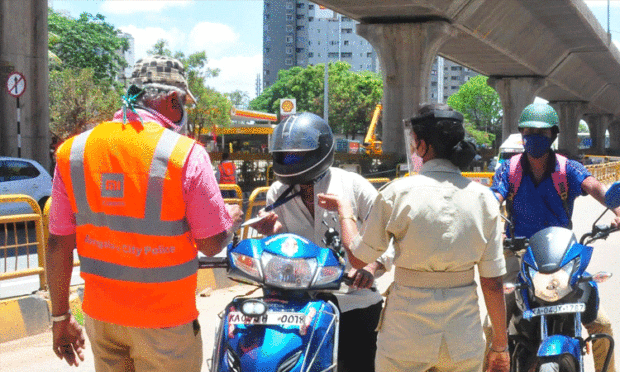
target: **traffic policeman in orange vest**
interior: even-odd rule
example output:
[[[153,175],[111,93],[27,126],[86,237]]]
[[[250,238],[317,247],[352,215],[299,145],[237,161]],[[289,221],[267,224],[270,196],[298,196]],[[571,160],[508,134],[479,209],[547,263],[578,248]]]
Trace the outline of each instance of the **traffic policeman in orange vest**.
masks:
[[[202,364],[202,343],[195,298],[197,285],[198,251],[210,256],[217,254],[225,247],[242,221],[242,212],[238,206],[225,204],[221,197],[207,151],[193,140],[183,135],[188,120],[183,104],[195,102],[185,79],[183,66],[178,60],[163,56],[152,56],[137,61],[132,74],[133,84],[124,97],[124,107],[109,121],[67,140],[58,150],[50,214],[50,240],[46,257],[48,281],[52,305],[53,348],[58,357],[75,366],[82,360],[85,341],[82,329],[69,310],[69,293],[74,247],[77,247],[84,286],[83,309],[86,332],[91,343],[96,371],[200,371]]]

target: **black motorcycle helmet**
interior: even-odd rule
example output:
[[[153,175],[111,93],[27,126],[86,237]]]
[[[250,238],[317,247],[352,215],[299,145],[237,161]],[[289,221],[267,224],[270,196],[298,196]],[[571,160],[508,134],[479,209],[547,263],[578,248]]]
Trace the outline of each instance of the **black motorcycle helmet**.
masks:
[[[271,137],[270,150],[273,160],[273,171],[277,180],[285,184],[306,184],[312,182],[326,172],[333,163],[335,144],[331,128],[321,117],[311,113],[302,113],[290,116],[283,122],[277,125]]]

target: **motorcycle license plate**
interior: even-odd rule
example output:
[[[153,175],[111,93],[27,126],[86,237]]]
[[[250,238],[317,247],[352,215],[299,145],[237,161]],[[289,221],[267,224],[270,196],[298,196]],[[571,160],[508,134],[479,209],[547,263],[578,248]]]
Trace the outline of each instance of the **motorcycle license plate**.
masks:
[[[238,325],[236,324],[250,325],[248,324],[269,325],[292,326],[300,326],[304,324],[306,316],[304,313],[290,312],[268,312],[259,317],[249,317],[238,311],[233,311],[228,314],[228,323]]]
[[[587,309],[584,303],[574,303],[572,304],[564,304],[552,306],[535,308],[524,312],[524,318],[528,318],[545,315],[564,313],[570,313],[583,312]]]

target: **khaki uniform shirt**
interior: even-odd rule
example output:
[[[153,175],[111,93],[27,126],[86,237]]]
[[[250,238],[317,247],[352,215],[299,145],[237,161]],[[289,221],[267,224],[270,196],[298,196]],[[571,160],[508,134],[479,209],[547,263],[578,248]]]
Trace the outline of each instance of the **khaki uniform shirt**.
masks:
[[[338,212],[332,212],[318,206],[316,194],[321,193],[328,193],[337,195],[350,201],[354,214],[358,219],[358,225],[367,216],[378,193],[374,186],[360,175],[355,173],[336,168],[330,168],[325,176],[314,184],[314,219],[300,197],[296,197],[284,204],[274,209],[279,221],[283,225],[284,231],[302,236],[321,246],[324,246],[323,239],[329,226],[341,233],[339,217]],[[343,285],[343,289],[335,294],[338,300],[341,312],[368,307],[383,300],[380,294],[367,289],[359,290],[353,290]],[[267,194],[266,201],[268,205],[274,203],[275,199],[289,187],[279,182],[274,182]],[[393,257],[393,249],[390,249],[377,260],[385,266],[386,270],[390,270]],[[345,274],[352,267],[346,259],[347,263]],[[295,186],[293,193],[299,191],[299,186]]]
[[[366,262],[371,262],[384,252],[393,237],[395,253],[394,266],[412,270],[448,272],[472,270],[477,264],[480,277],[496,277],[505,274],[505,264],[500,242],[501,230],[499,211],[499,203],[488,188],[461,176],[459,169],[445,159],[434,159],[424,164],[419,174],[394,181],[381,189],[368,218],[362,227],[362,235],[355,238],[352,247],[355,256]],[[445,288],[441,289],[409,287],[395,283],[390,290],[386,304],[384,318],[378,340],[378,352],[395,359],[408,361],[433,362],[437,360],[442,339],[445,338],[451,358],[456,361],[483,356],[484,343],[475,284],[456,288]]]

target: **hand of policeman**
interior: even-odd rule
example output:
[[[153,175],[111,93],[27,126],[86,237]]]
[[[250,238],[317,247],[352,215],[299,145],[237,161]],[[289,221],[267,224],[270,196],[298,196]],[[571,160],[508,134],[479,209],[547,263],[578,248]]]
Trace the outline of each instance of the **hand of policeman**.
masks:
[[[367,271],[366,267],[362,269],[357,269],[353,268],[349,271],[348,276],[353,279],[352,288],[359,288],[364,289],[371,288],[374,282],[374,276],[371,272]]]
[[[496,352],[490,349],[487,355],[487,372],[508,372],[510,369],[510,357],[508,351],[500,352]]]
[[[227,211],[233,222],[233,227],[230,231],[235,231],[239,229],[241,224],[243,223],[243,212],[238,204],[225,204]]]
[[[250,226],[261,234],[267,236],[277,233],[276,227],[278,220],[278,215],[274,212],[266,212],[261,209],[258,213],[258,217],[265,217]]]
[[[344,200],[337,196],[338,195],[330,194],[319,193],[317,196],[317,202],[318,206],[330,211],[336,211],[342,216],[353,215],[352,208],[348,200]]]
[[[83,330],[72,315],[66,320],[53,323],[52,329],[53,335],[53,349],[56,355],[61,359],[65,359],[70,366],[78,366],[80,361],[84,361],[84,353],[85,339]]]

